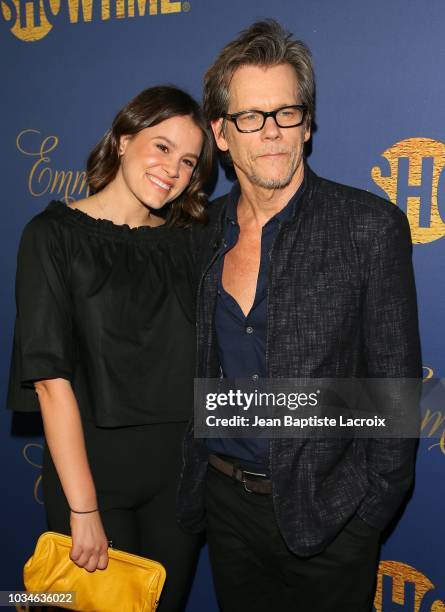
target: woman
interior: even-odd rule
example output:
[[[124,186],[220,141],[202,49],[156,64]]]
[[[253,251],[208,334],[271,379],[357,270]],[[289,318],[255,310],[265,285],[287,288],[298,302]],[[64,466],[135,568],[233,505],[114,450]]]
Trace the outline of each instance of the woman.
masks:
[[[181,441],[192,411],[194,346],[192,267],[188,245],[189,230],[180,227],[205,218],[202,186],[211,171],[213,154],[212,140],[199,106],[189,95],[174,87],[155,87],[142,92],[118,113],[111,128],[89,156],[87,167],[91,196],[68,206],[54,201],[24,229],[19,251],[16,288],[17,310],[9,404],[15,410],[41,409],[46,441],[43,471],[43,492],[50,530],[73,535],[72,560],[89,571],[106,568],[108,541],[116,548],[158,560],[166,566],[167,580],[159,610],[181,610],[197,549],[196,538],[181,532],[175,521],[175,498],[181,463]]]

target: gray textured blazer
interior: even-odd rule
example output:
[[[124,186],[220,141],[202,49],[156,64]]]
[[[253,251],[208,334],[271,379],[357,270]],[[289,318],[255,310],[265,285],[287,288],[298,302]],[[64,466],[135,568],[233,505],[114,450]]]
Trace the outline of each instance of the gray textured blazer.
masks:
[[[306,187],[293,218],[280,227],[271,256],[268,295],[266,356],[268,376],[274,378],[312,377],[327,378],[345,377],[418,378],[422,374],[415,288],[411,258],[412,246],[407,218],[398,207],[370,193],[319,178],[306,165],[305,176]],[[273,439],[270,445],[270,465],[275,513],[280,530],[289,548],[303,557],[321,552],[356,512],[369,525],[380,530],[385,528],[403,501],[412,482],[416,448],[415,439],[358,439],[309,438],[305,439]],[[213,320],[218,282],[211,266],[222,239],[226,196],[212,203],[209,208],[210,221],[205,228],[193,230],[197,261],[198,285],[197,308],[197,353],[196,376],[217,378],[219,374]],[[184,528],[195,532],[205,528],[204,488],[208,454],[203,440],[194,439],[192,423],[184,441],[184,465],[178,497],[178,518]]]

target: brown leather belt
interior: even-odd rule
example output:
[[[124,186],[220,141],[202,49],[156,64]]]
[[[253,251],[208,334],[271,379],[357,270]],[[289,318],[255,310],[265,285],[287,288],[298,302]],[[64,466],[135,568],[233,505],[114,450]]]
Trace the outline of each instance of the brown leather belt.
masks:
[[[255,472],[244,470],[235,464],[224,460],[216,455],[210,453],[208,459],[210,465],[217,470],[243,484],[245,490],[250,493],[271,494],[272,492],[272,485],[271,480],[261,474]]]

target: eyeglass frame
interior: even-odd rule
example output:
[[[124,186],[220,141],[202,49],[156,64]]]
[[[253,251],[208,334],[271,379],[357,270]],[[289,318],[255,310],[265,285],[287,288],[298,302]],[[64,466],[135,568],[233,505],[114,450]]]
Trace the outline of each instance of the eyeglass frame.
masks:
[[[262,111],[258,109],[249,109],[230,114],[224,114],[223,118],[233,122],[237,130],[241,133],[253,133],[262,130],[268,117],[273,117],[275,124],[279,127],[284,129],[302,126],[305,119],[308,108],[305,104],[297,104],[295,105],[286,105],[272,111]],[[300,122],[296,124],[287,126],[280,126],[276,118],[277,113],[286,108],[297,108],[302,111],[302,118]],[[239,128],[237,122],[238,117],[244,114],[253,112],[261,114],[263,117],[263,122],[261,127],[249,130],[244,130]]]

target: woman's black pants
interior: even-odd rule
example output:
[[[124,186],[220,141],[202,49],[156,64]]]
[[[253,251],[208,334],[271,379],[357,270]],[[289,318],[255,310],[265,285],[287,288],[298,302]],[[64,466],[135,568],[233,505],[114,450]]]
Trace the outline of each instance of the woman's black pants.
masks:
[[[199,550],[198,537],[181,531],[176,520],[176,495],[181,468],[182,442],[187,423],[167,423],[119,428],[99,428],[88,422],[83,422],[88,457],[97,492],[99,509],[107,538],[112,541],[113,547],[161,562],[166,567],[167,577],[158,612],[179,612],[184,609]],[[45,505],[50,530],[70,535],[69,508],[48,449],[45,447],[42,484]],[[110,602],[110,612],[119,611],[119,602]]]

